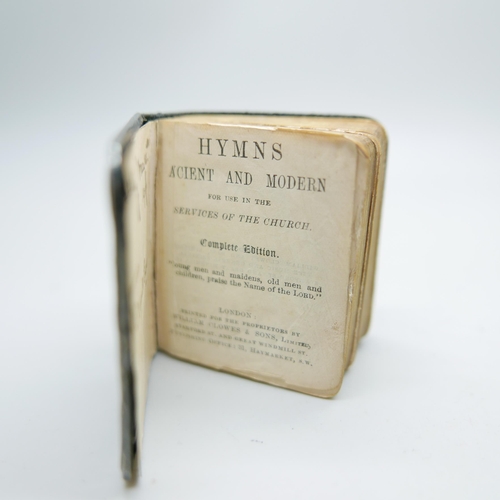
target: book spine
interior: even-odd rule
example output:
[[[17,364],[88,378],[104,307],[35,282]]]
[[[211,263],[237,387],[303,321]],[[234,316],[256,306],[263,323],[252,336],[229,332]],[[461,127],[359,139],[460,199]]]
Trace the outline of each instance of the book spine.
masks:
[[[116,238],[116,261],[118,296],[118,316],[120,344],[120,358],[122,393],[122,408],[121,412],[122,428],[122,443],[121,466],[123,476],[126,481],[132,481],[136,474],[137,432],[135,417],[135,409],[134,386],[131,358],[130,339],[129,309],[126,285],[127,281],[125,259],[125,242],[124,209],[126,195],[121,167],[114,167],[111,172],[111,188]]]

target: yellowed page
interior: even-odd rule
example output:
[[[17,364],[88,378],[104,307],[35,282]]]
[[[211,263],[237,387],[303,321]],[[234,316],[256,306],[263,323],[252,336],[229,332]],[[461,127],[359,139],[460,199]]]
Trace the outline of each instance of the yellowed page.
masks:
[[[381,212],[386,169],[388,140],[386,133],[382,126],[375,122],[366,123],[366,129],[369,133],[377,152],[375,159],[376,163],[374,167],[375,173],[374,189],[372,195],[372,210],[368,238],[368,247],[366,267],[366,276],[362,291],[363,297],[359,331],[357,336],[358,338],[367,333],[371,317],[375,277],[376,259],[378,247],[378,240],[380,229]]]
[[[360,326],[360,312],[363,304],[362,285],[366,275],[366,268],[368,248],[368,229],[372,203],[371,202],[375,176],[374,164],[376,159],[372,141],[363,135],[349,133],[348,137],[359,144],[356,180],[356,187],[353,194],[355,211],[352,228],[352,245],[348,296],[349,304],[346,331],[346,341],[344,357],[345,370],[353,360],[353,352],[357,346],[357,332]]]
[[[372,153],[368,159],[370,191],[367,198],[363,199],[363,213],[367,208],[366,219],[363,215],[362,223],[356,226],[354,241],[357,246],[356,253],[361,249],[364,253],[361,262],[353,255],[355,264],[350,267],[358,276],[359,280],[351,280],[353,284],[357,281],[357,286],[353,288],[353,305],[358,311],[353,311],[348,330],[349,339],[346,354],[349,358],[347,364],[353,362],[359,338],[367,332],[370,322],[373,299],[373,294],[381,208],[387,156],[387,136],[383,127],[373,119],[360,117],[351,117],[272,115],[240,115],[194,114],[184,115],[182,119],[190,123],[245,123],[253,125],[286,127],[305,130],[324,131],[343,133],[353,139],[364,143],[362,150],[372,149]],[[366,191],[361,187],[364,196]],[[362,230],[365,234],[359,235]]]
[[[156,147],[156,123],[152,122],[140,128],[134,136],[125,153],[123,168],[126,192],[125,213],[125,247],[127,274],[127,293],[129,302],[130,346],[134,388],[137,452],[140,456],[142,440],[150,364],[152,358],[157,349],[156,336],[156,322],[154,288],[154,242],[155,228],[154,224]]]
[[[160,121],[161,133],[157,186],[157,298],[159,347],[180,358],[267,382],[322,396],[332,396],[340,389],[344,367],[344,347],[347,311],[358,143],[341,134],[252,126],[186,124],[180,119]]]

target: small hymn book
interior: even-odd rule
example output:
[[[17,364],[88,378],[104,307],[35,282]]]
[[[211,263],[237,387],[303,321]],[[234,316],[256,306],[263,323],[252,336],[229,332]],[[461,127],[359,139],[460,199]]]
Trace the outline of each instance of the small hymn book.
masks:
[[[118,154],[112,174],[112,189],[116,224],[123,401],[123,439],[122,470],[126,480],[134,477],[141,445],[150,360],[158,350],[187,361],[316,396],[331,397],[339,391],[345,371],[354,358],[358,342],[368,329],[373,291],[375,261],[386,157],[387,141],[383,128],[372,119],[353,117],[232,114],[185,114],[177,115],[141,115],[134,118],[118,139]]]

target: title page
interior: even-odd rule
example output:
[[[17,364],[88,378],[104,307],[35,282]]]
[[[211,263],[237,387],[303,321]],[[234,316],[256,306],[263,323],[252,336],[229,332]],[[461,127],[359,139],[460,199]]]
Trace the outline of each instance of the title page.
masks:
[[[157,184],[157,247],[156,262],[158,333],[159,347],[180,358],[271,383],[323,396],[331,396],[339,389],[342,378],[345,325],[346,321],[358,147],[347,138],[331,133],[268,127],[184,123],[175,119],[158,123],[162,127]]]

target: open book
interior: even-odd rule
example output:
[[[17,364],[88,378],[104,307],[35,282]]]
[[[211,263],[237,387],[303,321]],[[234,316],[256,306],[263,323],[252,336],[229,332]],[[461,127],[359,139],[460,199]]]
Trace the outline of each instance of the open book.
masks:
[[[372,300],[375,262],[387,144],[385,132],[378,123],[368,118],[346,117],[233,114],[184,114],[180,115],[142,115],[135,117],[117,140],[118,153],[112,173],[112,189],[116,224],[123,401],[123,441],[122,468],[125,479],[133,479],[141,447],[149,369],[152,357],[159,350],[183,360],[320,397],[332,397],[339,391],[345,371],[353,360],[360,337],[367,332]]]

